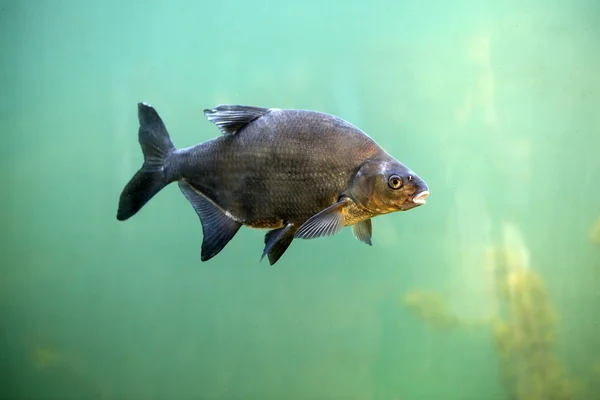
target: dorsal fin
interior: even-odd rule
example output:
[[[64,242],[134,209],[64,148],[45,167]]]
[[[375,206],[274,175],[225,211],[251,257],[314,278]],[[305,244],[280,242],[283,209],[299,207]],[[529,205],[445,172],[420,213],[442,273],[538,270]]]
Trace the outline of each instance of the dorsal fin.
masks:
[[[223,135],[234,135],[243,127],[252,121],[264,115],[270,111],[271,109],[251,106],[233,105],[220,105],[212,109],[205,109],[204,113],[207,119],[217,125],[217,126]]]

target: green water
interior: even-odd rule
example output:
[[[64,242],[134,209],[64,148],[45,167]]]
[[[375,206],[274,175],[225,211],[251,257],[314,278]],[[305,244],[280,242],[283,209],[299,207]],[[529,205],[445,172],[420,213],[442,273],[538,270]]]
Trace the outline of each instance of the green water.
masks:
[[[437,293],[460,320],[481,321],[507,312],[496,290],[495,272],[483,264],[484,252],[502,244],[506,222],[519,232],[515,247],[543,281],[558,318],[553,352],[574,384],[573,399],[600,399],[600,246],[589,235],[600,216],[600,46],[600,4],[596,1],[421,2],[339,1],[108,2],[43,0],[35,1],[0,1],[0,116],[1,144],[0,399],[436,399],[451,400],[522,399],[504,378],[491,324],[454,328],[433,327],[402,300],[415,289]],[[166,188],[130,221],[115,220],[119,193],[143,161],[137,139],[137,101],[147,101],[158,109],[179,148],[216,137],[218,130],[203,117],[202,109],[224,103],[311,109],[333,113],[360,127],[427,182],[432,193],[424,207],[374,219],[373,248],[356,241],[348,228],[335,237],[295,242],[276,266],[259,262],[265,232],[243,228],[217,258],[200,263],[201,224],[175,184]]]

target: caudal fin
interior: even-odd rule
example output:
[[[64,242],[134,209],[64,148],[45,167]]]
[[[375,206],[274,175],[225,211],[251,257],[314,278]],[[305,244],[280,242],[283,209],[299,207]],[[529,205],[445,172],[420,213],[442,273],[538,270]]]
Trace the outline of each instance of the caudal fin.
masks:
[[[136,173],[123,190],[120,197],[117,215],[117,220],[124,221],[136,214],[151,198],[172,181],[167,163],[169,157],[175,149],[164,124],[157,112],[152,106],[144,103],[138,103],[139,133],[139,141],[144,157],[144,163],[140,170]]]

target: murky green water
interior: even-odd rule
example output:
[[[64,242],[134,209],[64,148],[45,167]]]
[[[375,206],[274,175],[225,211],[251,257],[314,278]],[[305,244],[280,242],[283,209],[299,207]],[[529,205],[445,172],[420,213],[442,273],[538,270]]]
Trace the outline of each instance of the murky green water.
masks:
[[[600,399],[600,231],[594,237],[593,228],[600,218],[600,47],[600,5],[597,1],[421,2],[347,1],[110,2],[44,1],[0,1],[0,116],[1,144],[0,397],[7,399],[311,399]],[[374,219],[373,248],[357,242],[348,228],[333,238],[294,242],[279,264],[259,263],[265,232],[243,228],[223,252],[207,263],[200,263],[201,224],[175,184],[159,194],[134,218],[122,224],[115,219],[119,193],[140,164],[136,102],[147,101],[158,109],[179,148],[218,136],[218,129],[203,118],[202,109],[222,103],[313,109],[336,114],[357,125],[426,180],[432,190],[427,206]]]

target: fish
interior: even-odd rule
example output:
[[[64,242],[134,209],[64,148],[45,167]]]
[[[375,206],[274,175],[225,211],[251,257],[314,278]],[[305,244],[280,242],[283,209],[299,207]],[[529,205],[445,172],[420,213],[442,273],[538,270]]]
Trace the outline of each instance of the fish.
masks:
[[[144,158],[143,164],[122,190],[118,203],[117,219],[122,222],[132,217],[164,187],[175,182],[200,219],[203,235],[200,259],[204,262],[213,258],[229,243],[242,226],[267,230],[264,239],[264,247],[260,261],[267,255],[270,265],[275,265],[295,239],[312,239],[338,234],[344,227],[351,226],[355,239],[372,246],[372,218],[398,211],[406,211],[425,204],[430,191],[424,180],[384,150],[368,135],[350,123],[336,116],[314,110],[267,108],[255,106],[222,104],[204,111],[205,118],[219,129],[220,133],[217,137],[186,148],[176,148],[163,121],[154,107],[144,102],[138,104],[138,138]]]

